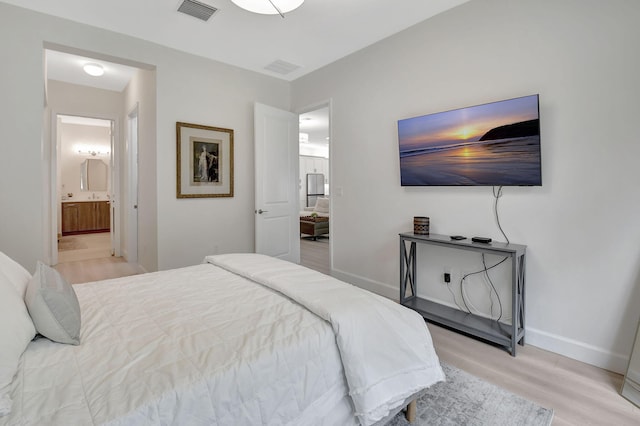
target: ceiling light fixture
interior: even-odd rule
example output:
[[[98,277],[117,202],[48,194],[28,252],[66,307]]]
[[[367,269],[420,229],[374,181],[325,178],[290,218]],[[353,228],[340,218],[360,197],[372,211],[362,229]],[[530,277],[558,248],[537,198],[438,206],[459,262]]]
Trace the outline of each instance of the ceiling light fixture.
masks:
[[[88,74],[92,76],[102,76],[104,73],[104,69],[101,65],[94,63],[88,63],[83,66],[83,70]]]
[[[284,18],[285,14],[301,6],[304,0],[232,0],[232,2],[241,8],[254,13],[271,15],[278,14]]]
[[[105,156],[110,154],[110,152],[108,151],[104,151],[89,149],[85,150],[79,150],[77,151],[79,155],[83,155],[100,156]]]

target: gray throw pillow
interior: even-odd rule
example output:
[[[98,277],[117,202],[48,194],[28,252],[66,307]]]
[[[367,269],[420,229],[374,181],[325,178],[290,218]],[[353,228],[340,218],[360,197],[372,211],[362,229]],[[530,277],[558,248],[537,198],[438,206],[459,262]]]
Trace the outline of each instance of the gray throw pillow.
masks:
[[[37,332],[55,342],[77,345],[81,343],[79,339],[81,324],[80,307],[74,289],[57,271],[39,261],[36,270],[28,285],[25,297],[25,302]]]

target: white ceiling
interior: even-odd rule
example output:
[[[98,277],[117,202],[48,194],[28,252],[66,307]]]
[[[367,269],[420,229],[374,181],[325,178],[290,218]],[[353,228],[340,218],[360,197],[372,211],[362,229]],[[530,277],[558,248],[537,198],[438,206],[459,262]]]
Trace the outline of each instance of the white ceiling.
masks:
[[[250,70],[291,81],[444,11],[470,0],[403,0],[392,3],[380,0],[306,0],[301,7],[289,13],[283,18],[277,15],[260,15],[241,10],[229,0],[199,0],[219,10],[206,22],[177,12],[182,0],[112,0],[108,2],[92,0],[3,0],[3,2],[121,33]],[[47,78],[120,92],[124,90],[137,68],[88,57],[51,50],[46,50]],[[309,134],[309,145],[324,146],[329,145],[328,108],[300,115],[300,131]],[[300,67],[284,75],[264,68],[276,61],[281,61]],[[88,76],[81,67],[88,62],[97,62],[105,68],[105,74],[100,77]]]
[[[112,0],[108,1],[88,0],[1,0],[7,3],[117,32],[254,71],[291,81],[437,14],[470,0],[402,0],[393,2],[386,0],[306,0],[301,7],[289,13],[283,18],[277,15],[259,15],[240,9],[229,0],[199,0],[219,10],[206,22],[176,11],[183,0]],[[284,75],[264,69],[270,64],[278,60],[300,66],[297,70]]]
[[[46,52],[46,70],[47,78],[60,81],[119,92],[124,90],[136,71],[136,68],[92,58],[84,57],[47,49]],[[84,72],[83,66],[88,63],[96,63],[102,66],[105,72],[103,76],[97,77],[91,76]]]

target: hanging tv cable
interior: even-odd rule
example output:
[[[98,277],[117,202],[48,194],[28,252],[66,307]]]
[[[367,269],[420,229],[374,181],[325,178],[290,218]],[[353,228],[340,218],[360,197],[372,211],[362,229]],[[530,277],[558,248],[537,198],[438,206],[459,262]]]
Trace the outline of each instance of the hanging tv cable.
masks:
[[[509,239],[505,233],[501,225],[499,216],[498,207],[498,202],[502,195],[503,186],[501,186],[497,187],[497,191],[495,185],[493,188],[493,195],[495,199],[494,208],[494,213],[496,220],[496,222],[500,231],[504,237],[508,245],[510,243]]]

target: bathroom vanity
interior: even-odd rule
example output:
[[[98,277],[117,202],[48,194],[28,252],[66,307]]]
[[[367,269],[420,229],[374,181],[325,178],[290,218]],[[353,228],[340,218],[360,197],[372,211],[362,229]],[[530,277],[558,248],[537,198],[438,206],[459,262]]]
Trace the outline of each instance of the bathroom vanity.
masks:
[[[76,201],[72,202],[62,202],[62,235],[66,235],[86,233],[90,233],[105,232],[110,230],[110,205],[109,201]]]

